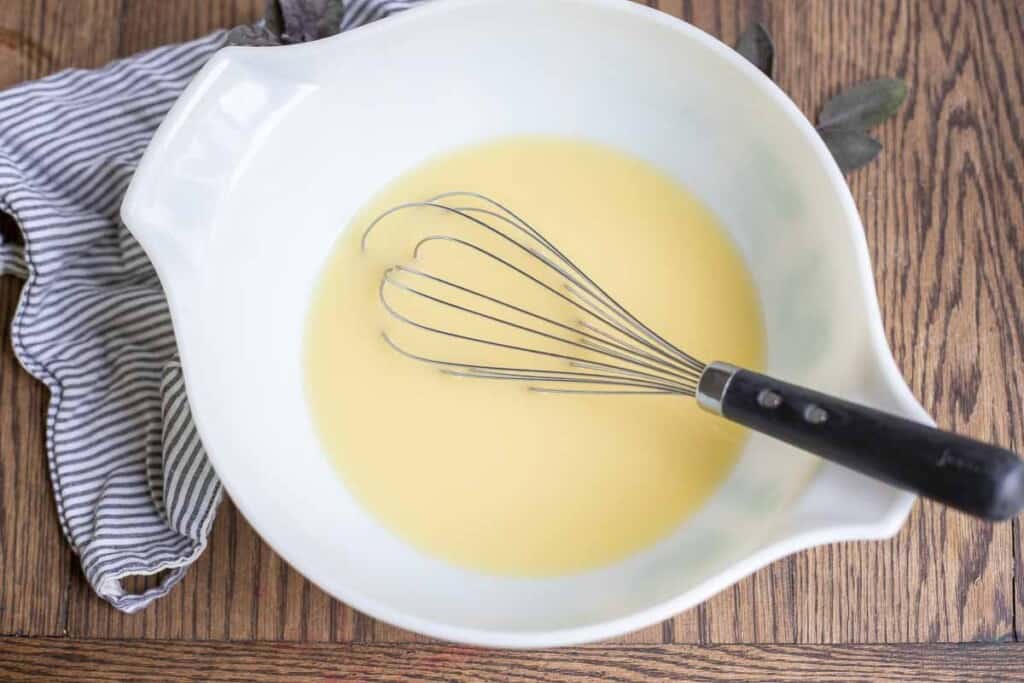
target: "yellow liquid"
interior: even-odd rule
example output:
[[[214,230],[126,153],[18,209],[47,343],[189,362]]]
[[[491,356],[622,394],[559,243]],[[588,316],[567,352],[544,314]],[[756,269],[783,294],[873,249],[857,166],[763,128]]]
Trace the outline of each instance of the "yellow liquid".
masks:
[[[364,209],[338,241],[324,269],[308,319],[305,362],[308,402],[322,442],[350,491],[384,525],[421,551],[465,567],[502,575],[545,576],[590,569],[625,558],[665,537],[701,506],[729,474],[745,439],[745,431],[701,411],[692,398],[675,396],[593,396],[537,394],[518,382],[452,377],[431,366],[402,357],[381,338],[385,330],[410,351],[457,360],[508,362],[500,351],[468,347],[426,335],[390,320],[377,298],[385,267],[411,262],[411,249],[421,236],[461,229],[435,211],[415,210],[395,214],[374,229],[364,254],[358,245],[365,225],[387,208],[452,190],[471,190],[494,197],[531,223],[640,320],[701,360],[720,359],[756,369],[763,363],[764,337],[757,294],[740,255],[707,208],[654,166],[598,144],[557,138],[506,138],[433,159],[395,180]],[[446,244],[434,243],[423,249],[424,269],[459,269],[459,280],[573,323],[572,309],[514,284],[494,266]],[[389,294],[403,313],[452,328],[485,333],[400,294]],[[489,338],[523,340],[508,332],[487,328]]]

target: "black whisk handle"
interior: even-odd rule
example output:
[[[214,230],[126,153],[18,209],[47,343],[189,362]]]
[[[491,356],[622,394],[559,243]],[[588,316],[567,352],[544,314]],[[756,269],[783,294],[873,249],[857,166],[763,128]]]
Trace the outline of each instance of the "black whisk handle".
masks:
[[[1024,510],[1024,461],[1011,451],[841,399],[722,363],[714,363],[703,373],[696,397],[702,406],[740,424],[857,471],[978,517],[993,520],[1006,520]]]

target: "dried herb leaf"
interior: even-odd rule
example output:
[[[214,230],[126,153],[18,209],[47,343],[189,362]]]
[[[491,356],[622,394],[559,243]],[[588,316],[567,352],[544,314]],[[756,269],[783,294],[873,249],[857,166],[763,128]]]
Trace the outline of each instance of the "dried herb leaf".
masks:
[[[741,35],[734,49],[753,64],[770,78],[772,78],[774,59],[774,46],[769,33],[760,23],[754,22]]]
[[[280,37],[269,31],[261,21],[255,24],[237,26],[230,31],[227,37],[227,45],[266,46],[281,45]]]
[[[872,161],[879,153],[882,147],[879,141],[860,131],[848,130],[833,128],[819,128],[818,131],[826,144],[843,173],[848,173]]]
[[[255,24],[237,27],[230,32],[227,39],[229,44],[259,46],[287,44],[311,41],[338,33],[344,13],[344,0],[268,0],[263,19]]]
[[[285,24],[280,0],[267,0],[265,6],[263,23],[268,31],[279,38],[285,31]]]
[[[826,103],[819,117],[819,128],[825,128],[864,131],[880,123],[894,114],[902,104],[907,94],[907,87],[905,82],[899,79],[885,78],[863,82],[841,92]]]
[[[277,0],[283,17],[284,29],[281,35],[282,41],[288,43],[306,42],[336,34],[340,31],[340,23],[343,11],[343,0]]]
[[[880,153],[881,143],[864,132],[893,115],[905,100],[907,89],[906,83],[898,79],[885,78],[864,82],[843,91],[827,102],[822,110],[817,129],[842,171],[848,173],[870,162]],[[754,22],[742,33],[735,47],[736,51],[753,64],[770,78],[773,74],[774,60],[774,48],[770,34],[760,23]]]

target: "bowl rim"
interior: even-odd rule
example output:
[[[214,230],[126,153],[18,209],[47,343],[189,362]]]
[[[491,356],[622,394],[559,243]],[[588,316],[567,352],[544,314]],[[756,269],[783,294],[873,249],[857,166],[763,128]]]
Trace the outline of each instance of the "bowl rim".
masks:
[[[885,515],[872,523],[828,525],[788,536],[760,549],[684,593],[637,612],[590,625],[550,630],[496,630],[456,626],[411,615],[349,588],[334,585],[329,589],[316,577],[320,572],[303,559],[283,553],[277,534],[261,521],[259,495],[236,488],[213,452],[207,454],[236,507],[266,543],[300,573],[330,595],[356,609],[384,622],[432,637],[476,646],[519,648],[575,645],[615,637],[660,622],[696,605],[774,561],[812,547],[841,541],[886,539],[896,534],[906,519],[917,496],[899,490]],[[854,256],[867,312],[868,335],[874,356],[901,405],[918,420],[932,422],[906,385],[886,340],[863,226],[848,184],[811,123],[788,96],[767,76],[727,45],[689,23],[658,10],[625,0],[546,0],[567,5],[596,6],[668,28],[730,64],[792,121],[812,148],[819,167],[840,200],[845,227],[857,246]],[[208,92],[228,62],[257,48],[233,46],[217,51],[195,77],[163,120],[140,162],[121,207],[122,218],[150,258],[161,282],[172,281],[170,269],[146,238],[140,198],[144,188],[159,183],[162,150]],[[298,57],[303,51],[313,53],[331,49],[332,44],[356,34],[364,38],[399,25],[442,17],[482,2],[500,3],[508,0],[432,0],[388,18],[320,41],[279,47],[273,53]],[[181,299],[170,286],[166,290],[172,322],[183,317]],[[193,418],[200,434],[204,433],[202,411],[194,411]],[[186,392],[191,380],[188,362],[182,363]]]

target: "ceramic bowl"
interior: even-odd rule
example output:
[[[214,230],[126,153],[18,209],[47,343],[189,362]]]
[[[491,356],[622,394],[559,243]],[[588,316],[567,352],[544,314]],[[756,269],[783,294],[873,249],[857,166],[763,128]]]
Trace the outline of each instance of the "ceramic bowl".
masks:
[[[651,162],[696,193],[716,212],[749,262],[767,319],[768,373],[923,421],[930,421],[908,390],[885,342],[861,223],[844,179],[813,128],[785,94],[729,47],[686,23],[636,4],[617,0],[455,0],[434,2],[322,42],[279,48],[225,48],[202,69],[162,124],[138,168],[122,208],[124,221],[152,259],[167,293],[194,417],[207,451],[230,496],[251,524],[284,559],[324,590],[369,615],[430,636],[489,646],[551,646],[608,638],[657,622],[698,603],[773,560],[811,546],[845,540],[884,538],[898,531],[914,497],[759,436],[751,438],[730,478],[700,512],[655,546],[610,567],[551,579],[512,579],[472,573],[421,554],[393,535],[355,502],[321,450],[304,398],[301,354],[304,321],[318,272],[352,214],[391,179],[440,152],[505,135],[536,133],[564,135],[606,143]]]

